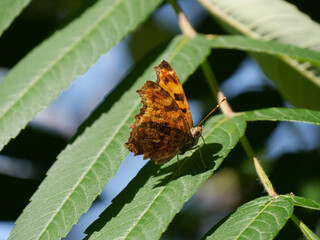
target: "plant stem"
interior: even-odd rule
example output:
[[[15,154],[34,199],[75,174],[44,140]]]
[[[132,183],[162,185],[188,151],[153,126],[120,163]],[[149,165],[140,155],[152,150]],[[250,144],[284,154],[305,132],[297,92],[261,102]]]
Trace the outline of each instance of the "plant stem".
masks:
[[[314,240],[315,239],[319,239],[308,227],[293,214],[292,215],[290,219],[300,228],[300,229],[306,238],[312,240],[312,239]]]
[[[219,87],[218,85],[215,77],[207,60],[205,60],[201,65],[201,67],[202,71],[206,78],[212,92],[215,98],[218,99],[218,94],[217,94],[219,91]]]
[[[253,162],[255,168],[261,182],[266,190],[270,196],[277,196],[277,193],[275,192],[271,183],[263,169],[259,161],[255,156],[253,150],[250,145],[246,137],[244,136],[240,138],[240,141],[245,150],[247,154]],[[176,1],[177,0],[167,0],[172,6],[178,16],[179,25],[182,31],[186,36],[193,37],[197,35],[197,33],[192,26],[184,13]],[[220,102],[224,97],[223,93],[219,91],[219,86],[213,73],[209,63],[206,59],[202,64],[201,68],[206,79],[215,98]],[[223,113],[230,117],[231,117],[235,114],[226,100],[225,102],[221,104],[221,109]]]
[[[250,144],[245,136],[240,137],[240,141],[244,149],[247,154],[251,159],[252,160],[257,173],[261,182],[266,190],[270,196],[277,196],[277,193],[275,192],[273,187],[271,183],[261,165],[259,160],[255,157],[253,150]]]
[[[168,1],[172,6],[176,13],[178,17],[178,19],[179,25],[183,34],[190,37],[194,37],[198,34],[192,26],[185,14],[180,7],[176,1],[177,0],[168,0]]]

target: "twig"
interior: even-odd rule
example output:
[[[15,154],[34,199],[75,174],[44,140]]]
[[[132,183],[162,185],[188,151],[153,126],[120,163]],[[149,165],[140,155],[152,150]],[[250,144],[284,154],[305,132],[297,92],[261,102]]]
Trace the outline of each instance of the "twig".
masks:
[[[178,19],[179,25],[183,34],[190,37],[194,37],[198,34],[192,26],[185,14],[182,10],[181,8],[176,1],[177,0],[168,0],[168,1],[172,6],[176,13],[178,17]]]
[[[240,137],[240,141],[245,151],[250,158],[253,162],[255,168],[260,180],[268,194],[275,197],[277,196],[277,194],[274,189],[271,183],[263,169],[260,163],[260,162],[255,156],[250,144],[245,136]]]
[[[319,239],[306,225],[293,214],[292,215],[290,219],[300,228],[300,229],[306,238],[311,240],[312,238],[312,240],[317,239]]]
[[[261,182],[266,190],[270,196],[277,196],[277,193],[275,192],[271,183],[263,169],[259,161],[255,156],[253,151],[246,137],[244,136],[240,138],[240,141],[245,150],[247,154],[253,162],[255,168]],[[191,37],[196,37],[197,33],[190,23],[185,14],[180,7],[176,1],[177,0],[167,0],[172,6],[178,16],[179,25],[184,35]],[[202,64],[201,68],[213,94],[216,99],[218,98],[219,103],[224,97],[223,93],[219,91],[219,87],[213,72],[212,71],[210,65],[206,59]],[[231,108],[227,101],[221,104],[221,109],[223,113],[230,117],[234,116],[234,113]],[[214,35],[207,37],[214,37]]]

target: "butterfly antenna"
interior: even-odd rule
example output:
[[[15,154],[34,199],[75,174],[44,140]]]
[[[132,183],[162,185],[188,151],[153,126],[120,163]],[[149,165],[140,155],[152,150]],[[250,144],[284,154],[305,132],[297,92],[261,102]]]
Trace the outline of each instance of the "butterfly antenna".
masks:
[[[220,105],[220,104],[226,100],[225,96],[220,102],[221,103],[217,104],[217,105],[203,120],[197,125],[199,126],[214,112]]]

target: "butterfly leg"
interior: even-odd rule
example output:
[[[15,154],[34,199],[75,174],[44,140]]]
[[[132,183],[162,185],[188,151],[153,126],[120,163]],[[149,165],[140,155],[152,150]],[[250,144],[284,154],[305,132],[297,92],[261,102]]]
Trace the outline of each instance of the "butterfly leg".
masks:
[[[204,145],[208,146],[207,145],[206,143],[205,140],[201,134],[200,136],[202,139],[204,143]]]
[[[202,135],[200,135],[203,141],[205,146],[210,150],[212,151],[212,150],[208,145],[208,143],[207,145]]]
[[[177,153],[176,157],[177,155],[177,159],[179,171],[179,177],[181,174],[181,168],[179,158]]]
[[[199,149],[199,153],[201,161],[205,168],[207,168],[204,162],[202,157],[202,153],[201,150],[200,145],[198,145],[194,146],[191,150],[195,150],[197,147]]]
[[[195,146],[199,149],[200,158],[205,168],[207,168],[203,160],[202,155],[201,149],[199,145]]]

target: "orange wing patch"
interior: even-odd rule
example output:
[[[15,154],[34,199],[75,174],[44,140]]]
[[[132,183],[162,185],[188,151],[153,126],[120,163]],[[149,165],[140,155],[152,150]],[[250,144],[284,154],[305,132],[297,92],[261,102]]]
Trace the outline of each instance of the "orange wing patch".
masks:
[[[189,125],[189,129],[193,127],[193,123],[191,114],[187,100],[184,91],[180,82],[175,72],[169,63],[164,60],[160,63],[160,64],[155,67],[157,78],[156,82],[166,91],[170,94],[170,95],[176,102],[179,107],[182,111]]]
[[[135,121],[133,125],[130,125],[130,129],[136,127],[146,122],[151,122],[165,124],[166,126],[176,128],[183,132],[190,132],[188,124],[184,118],[182,113],[179,107],[169,94],[169,93],[162,88],[156,83],[151,81],[146,81],[146,82],[141,89],[137,90],[137,93],[140,95],[143,106],[141,109],[139,114],[135,116]]]

